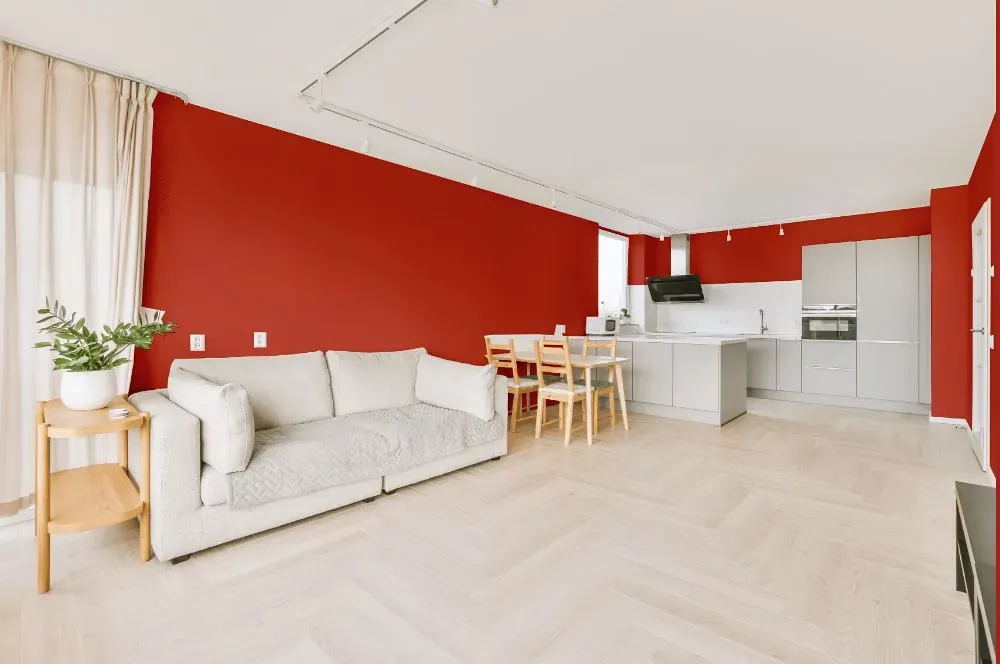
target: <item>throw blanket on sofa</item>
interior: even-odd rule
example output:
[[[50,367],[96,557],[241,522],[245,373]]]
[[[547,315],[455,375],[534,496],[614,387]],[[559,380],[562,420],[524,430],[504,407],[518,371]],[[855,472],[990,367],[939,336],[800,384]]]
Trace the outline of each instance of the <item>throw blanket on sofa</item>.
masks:
[[[404,407],[354,414],[343,418],[352,425],[380,435],[389,441],[393,456],[390,473],[401,472],[439,458],[500,438],[504,433],[504,423],[501,416],[495,416],[491,421],[485,421],[472,415],[423,403],[418,403]]]
[[[504,434],[504,423],[501,415],[487,422],[466,413],[419,403],[413,405],[279,427],[256,432],[254,451],[246,470],[225,475],[230,484],[229,507],[241,509],[406,470],[438,458],[498,439]]]

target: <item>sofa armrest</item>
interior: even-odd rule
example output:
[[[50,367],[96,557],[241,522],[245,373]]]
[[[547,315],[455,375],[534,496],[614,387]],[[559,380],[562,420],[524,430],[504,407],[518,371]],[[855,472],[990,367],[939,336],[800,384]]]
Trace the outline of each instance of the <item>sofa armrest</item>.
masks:
[[[505,426],[504,428],[505,432],[507,428],[508,412],[508,393],[507,388],[508,378],[498,374],[495,378],[494,391],[494,405],[496,412],[500,414],[504,419]]]
[[[180,540],[201,539],[201,532],[193,523],[200,523],[200,519],[192,518],[202,506],[200,488],[202,464],[201,455],[200,420],[195,416],[168,399],[164,391],[148,391],[134,394],[129,399],[137,409],[150,414],[150,493],[151,535],[153,550],[162,561],[182,554],[175,553],[180,548],[187,548]],[[138,436],[134,429],[130,435]]]

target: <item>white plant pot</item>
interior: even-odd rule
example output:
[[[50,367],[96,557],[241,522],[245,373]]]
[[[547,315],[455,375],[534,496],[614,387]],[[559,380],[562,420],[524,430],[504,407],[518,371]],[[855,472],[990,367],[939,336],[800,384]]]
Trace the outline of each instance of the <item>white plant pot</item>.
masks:
[[[73,410],[92,410],[106,407],[117,394],[117,386],[113,370],[101,370],[99,371],[77,372],[64,371],[61,378],[60,391],[61,400],[66,407]]]

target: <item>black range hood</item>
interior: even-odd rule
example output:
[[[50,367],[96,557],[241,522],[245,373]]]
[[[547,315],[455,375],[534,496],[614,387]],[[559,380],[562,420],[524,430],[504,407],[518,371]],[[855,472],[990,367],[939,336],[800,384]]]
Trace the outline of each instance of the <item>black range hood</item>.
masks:
[[[701,302],[705,300],[700,278],[692,273],[674,276],[648,277],[646,281],[653,302]]]

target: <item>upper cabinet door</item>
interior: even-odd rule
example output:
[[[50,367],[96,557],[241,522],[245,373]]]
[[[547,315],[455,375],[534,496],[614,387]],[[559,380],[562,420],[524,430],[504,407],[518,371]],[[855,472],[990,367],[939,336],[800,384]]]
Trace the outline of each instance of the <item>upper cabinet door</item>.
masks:
[[[803,305],[857,305],[857,262],[855,242],[839,243],[803,246],[802,251],[802,271]]]
[[[920,334],[919,279],[919,237],[907,237],[857,242],[857,275],[858,309],[857,335],[858,341],[881,341],[918,342]]]

